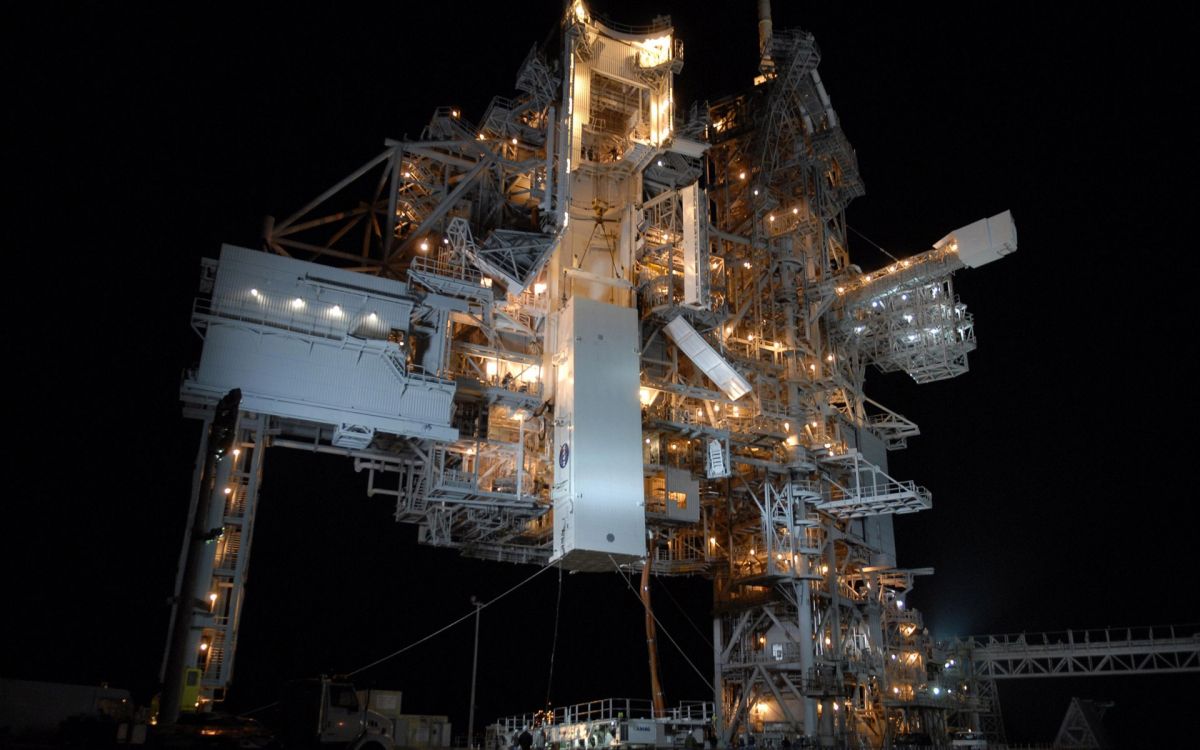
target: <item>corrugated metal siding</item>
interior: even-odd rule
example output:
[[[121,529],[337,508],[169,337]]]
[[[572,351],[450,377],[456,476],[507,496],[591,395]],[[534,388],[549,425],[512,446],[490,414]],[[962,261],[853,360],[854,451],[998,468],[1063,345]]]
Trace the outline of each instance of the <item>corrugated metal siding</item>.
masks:
[[[407,293],[407,287],[401,283],[230,246],[224,246],[209,309],[218,316],[261,323],[288,330],[297,330],[340,339],[348,334],[363,338],[386,338],[390,329],[408,330],[413,304],[409,301],[393,297]],[[336,283],[355,288],[349,289],[331,286]],[[303,305],[293,304],[298,298]]]
[[[633,82],[637,81],[635,72],[636,60],[636,51],[626,44],[606,39],[601,42],[603,46],[599,55],[591,61],[593,70]]]
[[[345,412],[345,422],[355,422],[362,413],[395,416],[448,427],[454,386],[402,378],[380,348],[376,351],[344,348],[331,342],[274,334],[262,334],[234,326],[216,325],[209,330],[197,376],[199,385],[223,390],[239,388],[270,398],[304,402]]]
[[[400,400],[400,413],[411,419],[422,420],[438,424],[448,424],[453,396],[453,392],[427,386],[423,384],[412,384],[403,394]]]
[[[586,65],[577,61],[575,69],[572,97],[572,105],[573,109],[571,127],[571,161],[574,166],[580,164],[582,159],[581,154],[582,124],[590,118],[590,70]]]

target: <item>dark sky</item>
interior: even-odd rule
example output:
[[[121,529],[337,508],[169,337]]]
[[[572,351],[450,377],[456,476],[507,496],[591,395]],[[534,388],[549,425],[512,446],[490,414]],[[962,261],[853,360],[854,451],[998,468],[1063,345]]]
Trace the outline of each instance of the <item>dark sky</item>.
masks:
[[[775,25],[813,30],[823,51],[821,74],[858,156],[868,192],[847,212],[851,226],[897,255],[921,251],[956,226],[1011,208],[1021,237],[1017,255],[956,277],[957,291],[975,314],[979,344],[967,376],[919,387],[903,376],[870,375],[868,393],[919,423],[924,434],[891,458],[892,475],[930,487],[935,509],[896,521],[901,565],[935,567],[910,597],[936,635],[1200,621],[1194,582],[1196,493],[1188,477],[1196,408],[1190,372],[1194,311],[1190,264],[1193,152],[1182,123],[1196,112],[1177,37],[1183,20],[1126,9],[1120,16],[1017,4],[938,14],[905,3],[850,7],[775,2]],[[191,6],[170,13],[93,3],[7,24],[13,184],[9,246],[13,348],[13,373],[9,499],[17,520],[5,552],[10,605],[0,675],[151,688],[161,652],[198,431],[178,413],[179,373],[199,355],[188,321],[201,256],[215,256],[222,241],[255,246],[264,214],[286,215],[381,150],[384,137],[416,136],[436,105],[455,105],[477,118],[493,94],[510,95],[520,60],[557,22],[558,0],[541,0],[474,14],[443,4],[339,5]],[[473,562],[414,544],[414,529],[393,525],[386,500],[368,500],[348,461],[277,451],[269,455],[231,706],[243,709],[271,700],[283,678],[356,668],[415,640],[524,578],[533,568]],[[648,695],[639,606],[618,576],[565,576],[551,700],[557,705],[605,695]],[[484,615],[478,722],[540,706],[547,691],[558,574],[550,572]],[[593,4],[614,19],[634,24],[670,12],[687,52],[676,100],[713,99],[743,88],[755,71],[754,3],[649,2]],[[1003,685],[1012,736],[1048,740],[1073,694],[1118,700],[1113,720],[1124,737],[1142,736],[1133,721],[1198,684],[1191,676]],[[447,713],[464,728],[472,631],[464,625],[365,675],[375,686],[402,689],[411,712]],[[707,583],[675,578],[655,585],[660,614],[692,660],[711,680]],[[669,646],[664,646],[668,699],[703,699],[704,684]],[[856,235],[851,254],[866,269],[887,259]]]

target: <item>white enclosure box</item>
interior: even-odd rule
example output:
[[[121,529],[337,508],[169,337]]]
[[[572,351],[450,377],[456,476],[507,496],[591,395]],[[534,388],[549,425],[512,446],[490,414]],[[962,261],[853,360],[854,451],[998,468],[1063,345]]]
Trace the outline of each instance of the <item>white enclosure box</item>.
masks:
[[[556,354],[554,358],[556,381],[554,475],[552,497],[554,504],[554,545],[552,561],[572,570],[613,571],[614,565],[645,556],[646,548],[639,383],[637,311],[575,296],[558,315]]]
[[[1011,211],[1005,211],[989,218],[982,219],[955,230],[937,242],[933,247],[940,248],[951,242],[958,244],[956,250],[961,261],[970,268],[976,268],[1016,251],[1017,247],[1017,234]]]
[[[650,720],[631,720],[626,725],[624,738],[629,745],[644,745],[650,747],[660,747],[669,746],[670,742],[666,737],[664,724]]]

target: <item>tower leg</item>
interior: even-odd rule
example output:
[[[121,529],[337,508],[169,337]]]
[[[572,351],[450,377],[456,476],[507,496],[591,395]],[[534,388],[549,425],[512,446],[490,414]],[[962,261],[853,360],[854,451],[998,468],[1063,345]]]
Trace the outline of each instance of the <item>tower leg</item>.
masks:
[[[267,420],[266,415],[239,414],[240,393],[234,390],[218,404],[215,414],[206,419],[207,430],[198,453],[198,475],[194,486],[173,603],[168,642],[161,674],[163,689],[159,722],[165,724],[175,723],[181,711],[209,710],[222,699],[232,679],[234,657],[265,447]]]

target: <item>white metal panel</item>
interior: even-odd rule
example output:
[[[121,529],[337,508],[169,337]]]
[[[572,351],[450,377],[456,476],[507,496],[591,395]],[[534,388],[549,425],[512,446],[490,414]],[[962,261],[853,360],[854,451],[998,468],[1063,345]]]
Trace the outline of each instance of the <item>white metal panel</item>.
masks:
[[[679,194],[682,205],[682,218],[683,228],[682,247],[684,282],[684,295],[683,304],[695,307],[706,306],[702,293],[702,276],[707,270],[702,266],[706,261],[701,252],[704,245],[701,226],[702,210],[700,203],[703,194],[695,183],[680,190]]]
[[[387,340],[393,331],[408,332],[414,301],[404,283],[227,245],[222,250],[210,302],[197,306],[197,315],[206,328],[204,349],[196,376],[185,385],[185,391],[209,395],[240,387],[248,410],[334,425],[349,424],[392,434],[455,439],[458,433],[449,426],[454,383],[407,372],[402,343]]]
[[[710,144],[691,139],[686,137],[677,136],[671,140],[668,150],[674,152],[693,158],[701,158],[708,149]]]
[[[222,324],[210,324],[196,377],[185,385],[185,391],[201,394],[221,394],[233,388],[242,388],[244,409],[334,425],[346,423],[370,427],[383,432],[449,440],[457,439],[457,431],[449,427],[454,388],[453,382],[403,374],[388,356],[388,349],[395,346],[384,342],[361,342],[358,346],[257,326]]]
[[[730,363],[718,354],[688,322],[680,315],[664,328],[670,337],[679,347],[729,398],[736,400],[750,391],[751,387],[747,380],[735,370]]]
[[[575,60],[571,99],[572,104],[571,119],[571,136],[569,156],[570,161],[577,169],[582,160],[582,125],[590,120],[590,82],[591,68],[582,62]]]
[[[636,81],[635,75],[636,63],[636,53],[632,46],[625,42],[605,39],[599,43],[599,53],[590,63],[592,70],[631,82]]]
[[[871,562],[872,566],[890,567],[895,566],[897,561],[893,520],[890,514],[861,518],[863,539],[871,550]],[[886,443],[867,429],[855,430],[856,446],[867,461],[877,466],[884,472],[888,472],[888,456]]]
[[[220,316],[269,324],[326,336],[350,335],[361,338],[385,339],[391,329],[407,330],[413,305],[407,286],[403,283],[225,244],[222,249],[209,310]]]
[[[934,244],[937,249],[951,242],[957,242],[957,252],[960,259],[967,267],[976,268],[1016,251],[1017,247],[1017,234],[1011,211],[1005,211],[994,216],[977,221],[955,230]]]
[[[699,521],[700,515],[699,481],[694,478],[688,470],[668,467],[665,474],[666,514],[670,520],[695,523]],[[672,493],[681,493],[686,497],[685,506],[681,507],[672,499]]]
[[[657,146],[661,145],[669,139],[673,126],[673,78],[668,76],[665,81],[665,85],[662,90],[651,94],[651,142]]]
[[[610,570],[617,563],[644,556],[646,550],[639,391],[637,311],[575,296],[558,316],[558,354],[556,358],[555,442],[553,499],[555,511],[554,560],[573,570]]]

